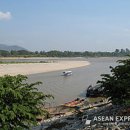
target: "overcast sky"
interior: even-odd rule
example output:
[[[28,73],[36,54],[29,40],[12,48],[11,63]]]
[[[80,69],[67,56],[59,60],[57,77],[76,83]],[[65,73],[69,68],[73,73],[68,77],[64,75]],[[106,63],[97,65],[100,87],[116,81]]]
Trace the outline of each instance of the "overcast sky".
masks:
[[[130,48],[130,0],[0,0],[0,44],[15,45],[19,45],[33,51],[38,50],[43,50],[47,51],[52,50],[58,50],[65,51],[63,50],[80,51],[113,51],[117,48]]]

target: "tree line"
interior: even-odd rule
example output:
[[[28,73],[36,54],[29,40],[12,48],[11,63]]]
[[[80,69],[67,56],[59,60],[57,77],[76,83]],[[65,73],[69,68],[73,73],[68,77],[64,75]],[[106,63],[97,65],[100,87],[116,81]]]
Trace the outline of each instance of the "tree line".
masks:
[[[46,52],[47,51],[36,51],[34,52],[26,50],[21,50],[17,51],[13,50],[12,51],[0,50],[0,56],[3,57],[16,57],[14,56],[18,57],[16,56],[32,57],[105,57],[126,56],[130,55],[130,51],[127,47],[126,49],[117,49],[113,52],[99,52],[101,51],[95,52],[88,51],[80,52],[66,51],[62,51],[54,50]]]

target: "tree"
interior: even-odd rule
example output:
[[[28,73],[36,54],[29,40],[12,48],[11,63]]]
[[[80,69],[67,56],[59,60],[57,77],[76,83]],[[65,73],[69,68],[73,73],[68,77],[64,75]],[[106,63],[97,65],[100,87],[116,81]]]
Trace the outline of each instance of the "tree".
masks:
[[[123,55],[127,54],[125,53],[127,52],[123,49],[121,49],[120,53]]]
[[[119,53],[120,51],[121,50],[117,49],[116,48],[115,53]]]
[[[130,59],[124,59],[126,60],[122,60],[118,61],[119,65],[117,65],[117,66],[113,68],[114,67],[110,67],[111,71],[111,74],[104,74],[100,76],[102,76],[102,80],[97,82],[102,84],[101,85],[101,86],[103,89],[104,96],[109,97],[110,97],[110,100],[112,100],[113,104],[121,104],[128,105],[130,101]]]
[[[130,51],[127,47],[126,49],[126,53],[127,55],[130,54]]]
[[[2,77],[0,77],[0,129],[5,130],[20,130],[25,128],[29,129],[32,125],[36,125],[36,117],[39,115],[45,114],[48,112],[41,108],[44,104],[45,99],[46,101],[46,98],[50,98],[53,96],[44,94],[42,92],[38,92],[37,88],[34,86],[41,84],[41,82],[37,82],[28,84],[26,81],[27,79],[27,77],[22,75],[12,76],[6,75]]]
[[[10,53],[8,51],[4,50],[0,50],[0,56],[6,57],[10,56]]]
[[[19,50],[17,51],[18,55],[28,55],[32,53],[26,50]]]

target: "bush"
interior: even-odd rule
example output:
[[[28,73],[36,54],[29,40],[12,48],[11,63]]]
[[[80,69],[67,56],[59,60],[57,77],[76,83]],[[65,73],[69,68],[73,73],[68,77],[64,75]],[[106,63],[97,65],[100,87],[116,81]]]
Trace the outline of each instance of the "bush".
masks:
[[[42,115],[47,113],[46,111],[42,109],[43,104],[46,99],[46,98],[50,98],[53,96],[44,94],[42,92],[38,92],[37,88],[34,86],[41,84],[41,82],[37,82],[29,84],[26,82],[27,78],[27,77],[22,75],[12,76],[6,75],[2,77],[0,77],[0,129],[5,130],[18,130],[31,127],[32,125],[36,125],[36,118],[38,115]]]

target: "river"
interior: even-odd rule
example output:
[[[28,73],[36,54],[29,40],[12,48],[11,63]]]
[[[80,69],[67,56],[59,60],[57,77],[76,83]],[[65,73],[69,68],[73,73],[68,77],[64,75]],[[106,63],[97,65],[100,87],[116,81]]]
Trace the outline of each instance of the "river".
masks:
[[[64,103],[76,99],[74,98],[81,97],[79,98],[85,97],[85,91],[90,84],[93,85],[95,85],[97,81],[101,79],[101,74],[105,74],[110,73],[110,71],[109,66],[113,66],[117,65],[116,61],[123,58],[115,58],[117,57],[112,58],[108,57],[110,58],[86,58],[88,59],[83,58],[75,59],[82,60],[86,60],[90,62],[90,65],[83,67],[72,69],[71,69],[73,73],[71,76],[67,76],[67,77],[62,76],[62,71],[58,71],[45,73],[35,74],[29,75],[28,77],[29,82],[42,81],[43,83],[42,85],[38,86],[39,91],[41,91],[48,94],[52,94],[55,98],[56,99],[52,100],[50,105],[52,106],[59,105]],[[60,60],[62,60],[61,58]],[[63,60],[65,60],[64,58]],[[72,60],[71,58],[70,60]]]

